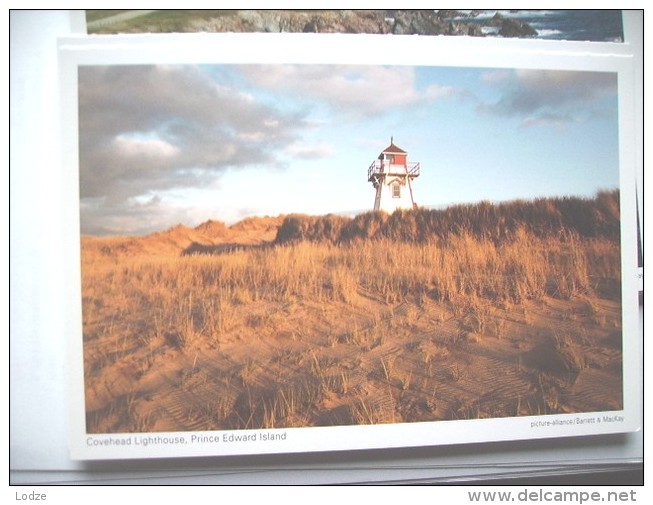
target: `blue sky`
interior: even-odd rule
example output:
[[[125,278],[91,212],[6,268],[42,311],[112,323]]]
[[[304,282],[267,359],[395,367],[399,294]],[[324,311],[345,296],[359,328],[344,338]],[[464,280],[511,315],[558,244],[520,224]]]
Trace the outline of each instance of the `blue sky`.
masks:
[[[145,234],[181,223],[191,227],[212,218],[232,224],[246,217],[298,213],[316,214],[365,212],[373,207],[374,191],[367,179],[367,167],[394,137],[394,143],[408,152],[409,160],[421,162],[422,171],[413,188],[418,205],[434,207],[485,200],[494,201],[568,195],[591,196],[600,190],[618,187],[617,77],[612,73],[506,69],[392,66],[311,65],[115,66],[82,66],[79,72],[81,233],[98,234]]]

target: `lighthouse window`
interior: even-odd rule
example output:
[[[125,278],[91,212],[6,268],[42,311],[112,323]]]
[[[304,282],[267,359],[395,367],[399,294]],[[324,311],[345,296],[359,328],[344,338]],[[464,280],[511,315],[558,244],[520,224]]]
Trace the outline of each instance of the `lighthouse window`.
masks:
[[[392,185],[392,197],[395,198],[400,198],[401,196],[401,189],[399,184],[397,183],[396,183]]]

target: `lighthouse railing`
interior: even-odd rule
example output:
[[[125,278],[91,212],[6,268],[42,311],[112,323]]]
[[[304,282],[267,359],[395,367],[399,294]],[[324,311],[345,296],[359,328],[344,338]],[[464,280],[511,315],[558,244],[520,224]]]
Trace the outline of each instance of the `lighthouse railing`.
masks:
[[[412,178],[420,175],[420,162],[412,162],[404,164],[391,164],[384,160],[379,160],[377,159],[371,163],[368,169],[368,182],[377,179],[378,175],[384,174],[407,175]]]

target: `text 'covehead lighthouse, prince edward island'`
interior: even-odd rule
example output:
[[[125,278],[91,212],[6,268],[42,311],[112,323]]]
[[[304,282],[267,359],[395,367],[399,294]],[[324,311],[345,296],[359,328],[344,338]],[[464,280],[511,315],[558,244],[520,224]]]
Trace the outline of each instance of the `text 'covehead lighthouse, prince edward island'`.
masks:
[[[408,153],[394,144],[392,136],[390,145],[384,149],[368,168],[368,181],[372,183],[375,190],[374,211],[382,210],[391,213],[398,209],[411,209],[416,207],[413,189],[414,179],[420,175],[420,164],[416,162],[408,162]]]

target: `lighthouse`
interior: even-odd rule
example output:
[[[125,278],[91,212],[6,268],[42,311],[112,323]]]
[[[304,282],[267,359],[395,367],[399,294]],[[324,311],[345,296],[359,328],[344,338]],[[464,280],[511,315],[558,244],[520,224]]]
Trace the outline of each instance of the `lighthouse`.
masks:
[[[372,183],[375,190],[374,211],[380,210],[391,213],[398,209],[412,209],[416,206],[413,189],[414,179],[420,175],[420,164],[415,162],[408,162],[408,153],[394,144],[392,136],[390,143],[371,164],[368,169],[368,181]]]

